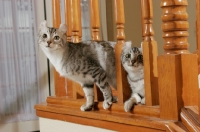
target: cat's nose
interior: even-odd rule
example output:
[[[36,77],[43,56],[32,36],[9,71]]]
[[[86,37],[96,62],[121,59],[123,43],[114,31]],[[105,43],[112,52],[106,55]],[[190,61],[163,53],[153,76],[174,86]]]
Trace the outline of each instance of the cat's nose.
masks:
[[[51,41],[47,41],[48,45],[52,44],[51,43]]]

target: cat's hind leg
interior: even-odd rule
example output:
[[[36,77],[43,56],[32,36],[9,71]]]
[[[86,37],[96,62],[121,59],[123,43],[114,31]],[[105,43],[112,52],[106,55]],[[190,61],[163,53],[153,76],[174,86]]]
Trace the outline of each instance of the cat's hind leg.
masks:
[[[83,85],[83,90],[85,94],[86,100],[86,104],[82,105],[80,109],[82,110],[80,111],[88,111],[92,110],[94,102],[94,90],[93,86],[95,85],[91,84],[93,85]]]
[[[100,77],[99,79],[96,83],[97,85],[100,89],[103,94],[104,100],[103,104],[103,108],[106,109],[110,108],[110,106],[111,106],[113,102],[112,90],[109,85],[110,84],[106,81],[107,79],[106,78],[106,74],[105,74],[101,76]]]
[[[137,103],[141,102],[141,98],[137,93],[133,93],[135,94],[132,94],[130,98],[124,103],[124,110],[127,112],[129,112],[132,108],[134,105],[135,104],[139,104]]]

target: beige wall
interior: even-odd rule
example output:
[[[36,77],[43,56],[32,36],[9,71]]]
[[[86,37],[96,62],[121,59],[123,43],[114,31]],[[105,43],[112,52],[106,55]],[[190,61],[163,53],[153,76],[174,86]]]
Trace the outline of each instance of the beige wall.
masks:
[[[124,0],[125,16],[125,31],[126,39],[124,40],[131,40],[134,46],[140,46],[141,41],[142,41],[141,22],[141,11],[140,0]],[[153,9],[154,15],[153,22],[153,26],[155,33],[154,37],[158,44],[159,54],[161,54],[163,53],[163,49],[162,47],[164,43],[162,36],[163,31],[162,33],[161,26],[162,22],[161,19],[162,11],[160,7],[160,1],[162,0],[153,0]],[[195,0],[188,0],[189,6],[188,4],[187,10],[189,17],[188,22],[189,20],[190,27],[188,31],[190,36],[188,37],[188,41],[190,45],[189,50],[191,51],[189,52],[194,52],[196,45],[196,41],[195,32],[196,32],[195,28],[195,24],[196,16],[195,9],[196,5],[195,4]],[[115,40],[116,35],[115,31],[116,32],[114,29],[113,38],[109,37],[108,36],[108,40]],[[113,24],[115,29],[116,27],[113,19]],[[111,30],[109,30],[109,26],[108,27],[108,31],[111,32]],[[114,16],[114,12],[113,10],[113,14]],[[107,24],[110,25],[109,23]]]

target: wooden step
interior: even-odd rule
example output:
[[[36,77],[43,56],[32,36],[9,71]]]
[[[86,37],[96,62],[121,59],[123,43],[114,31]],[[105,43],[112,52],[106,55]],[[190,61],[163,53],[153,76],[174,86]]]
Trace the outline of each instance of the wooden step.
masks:
[[[194,132],[199,132],[200,130],[200,125],[199,116],[198,107],[196,106],[191,106],[183,108],[181,110],[181,118],[182,122],[186,127],[189,131]]]
[[[47,118],[61,120],[80,124],[94,126],[107,129],[119,131],[123,131],[130,132],[134,130],[145,132],[153,132],[166,131],[166,126],[164,125],[175,122],[177,121],[165,120],[163,120],[159,118],[159,108],[160,107],[156,106],[151,107],[142,105],[136,105],[132,111],[128,113],[124,112],[123,105],[122,105],[115,103],[112,105],[111,109],[107,110],[103,110],[102,106],[102,102],[96,103],[98,102],[95,103],[94,108],[92,111],[86,112],[81,112],[80,107],[83,103],[84,105],[85,100],[75,100],[69,99],[66,97],[48,97],[47,99],[47,103],[39,104],[35,106],[37,116]]]

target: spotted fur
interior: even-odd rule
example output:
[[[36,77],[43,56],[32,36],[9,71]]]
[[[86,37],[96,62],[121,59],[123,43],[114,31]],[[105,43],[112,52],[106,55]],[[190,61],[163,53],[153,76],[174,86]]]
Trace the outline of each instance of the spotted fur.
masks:
[[[88,41],[82,42],[75,44],[71,42],[67,42],[66,37],[66,25],[61,23],[60,28],[56,29],[54,28],[50,28],[46,26],[46,21],[40,24],[38,36],[38,43],[43,51],[60,75],[66,77],[75,81],[79,83],[82,87],[86,97],[86,104],[82,105],[81,108],[82,111],[86,111],[91,110],[94,102],[94,91],[93,87],[95,82],[102,92],[104,97],[104,101],[103,105],[104,109],[108,109],[111,105],[113,101],[112,91],[110,86],[116,87],[116,76],[114,52],[113,43],[105,41],[98,41],[100,42],[92,41]]]
[[[143,57],[142,50],[141,48],[133,47],[131,42],[125,42],[125,44],[122,51],[121,57],[121,61],[124,68],[127,72],[128,73],[127,78],[131,88],[132,92],[131,97],[125,102],[124,107],[124,108],[126,112],[130,111],[132,107],[136,104],[140,103],[145,104],[145,100],[144,79],[144,74]]]

